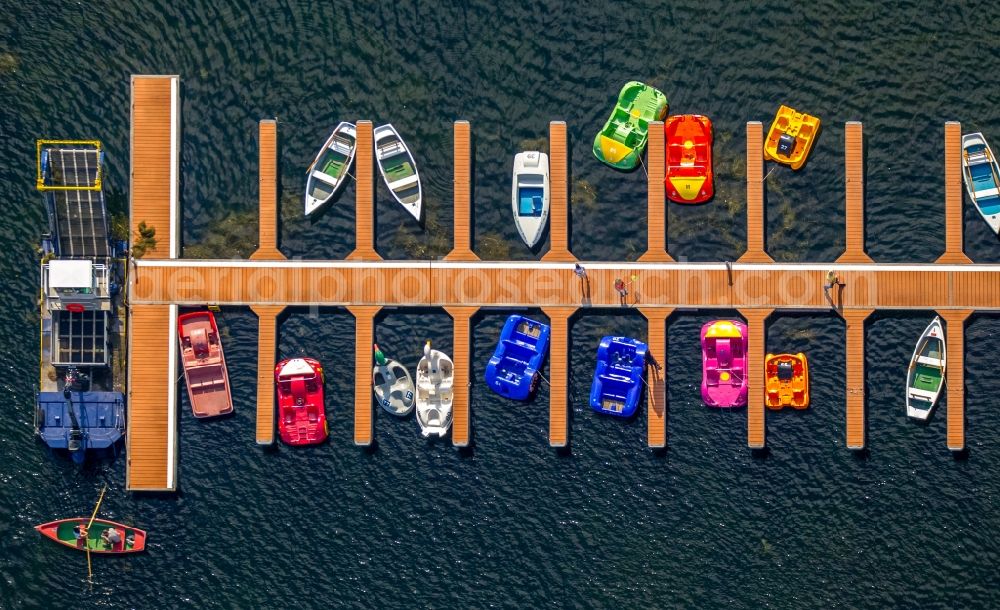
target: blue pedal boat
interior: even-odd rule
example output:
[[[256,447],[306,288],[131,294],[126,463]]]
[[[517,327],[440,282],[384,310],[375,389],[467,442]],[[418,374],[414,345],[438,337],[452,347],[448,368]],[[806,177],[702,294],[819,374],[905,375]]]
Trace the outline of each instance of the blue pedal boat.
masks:
[[[538,373],[548,349],[550,338],[550,326],[514,313],[508,318],[500,335],[496,349],[486,368],[485,377],[487,384],[494,392],[511,399],[527,401],[537,385]]]
[[[636,411],[643,393],[644,382],[643,377],[646,365],[647,344],[638,340],[619,336],[604,336],[597,351],[597,364],[593,379],[590,396],[590,405],[597,412],[624,418],[631,417]]]

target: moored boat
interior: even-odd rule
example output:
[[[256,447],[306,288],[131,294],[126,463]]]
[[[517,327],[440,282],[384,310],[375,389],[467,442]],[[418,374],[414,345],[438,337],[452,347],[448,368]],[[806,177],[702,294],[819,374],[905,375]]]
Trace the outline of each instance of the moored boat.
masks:
[[[935,317],[925,329],[918,340],[909,365],[907,375],[906,408],[908,417],[923,421],[928,419],[938,400],[944,383],[946,368],[946,348],[944,331],[939,317]]]
[[[513,169],[512,192],[512,205],[515,224],[522,239],[530,249],[534,247],[542,236],[548,219],[549,207],[549,169],[548,156],[544,153],[532,151],[518,153],[515,157]]]
[[[1000,234],[1000,167],[982,132],[962,135],[962,149],[963,177],[967,192],[978,212],[995,234]]]
[[[444,353],[431,348],[431,344],[428,340],[425,345],[423,355],[418,364],[416,374],[416,417],[423,437],[444,437],[449,430],[452,422],[454,367],[453,361]]]
[[[595,138],[593,146],[593,153],[597,159],[617,169],[632,170],[638,165],[648,140],[648,122],[656,120],[661,120],[667,113],[667,98],[662,92],[653,87],[637,81],[630,81],[623,86],[610,116]]]
[[[180,342],[181,359],[186,385],[194,416],[200,418],[213,417],[233,412],[233,406],[224,353],[215,318],[211,311],[198,311],[178,316],[178,330]]]
[[[747,355],[748,341],[747,326],[743,322],[732,320],[716,320],[704,324],[701,330],[701,338],[703,369],[701,393],[704,404],[713,407],[741,407],[747,404],[748,385],[747,374]]]
[[[802,353],[795,354],[767,354],[765,358],[765,401],[768,408],[777,409],[789,406],[799,409],[806,409],[809,405],[809,373],[807,357]]]
[[[374,347],[375,366],[373,368],[373,391],[377,401],[385,410],[394,415],[403,416],[407,415],[412,411],[414,404],[414,385],[408,370],[401,364],[395,360],[387,359],[376,343]]]
[[[91,519],[86,517],[78,517],[58,520],[35,526],[36,530],[44,536],[57,543],[67,547],[82,551],[89,549],[91,553],[104,554],[124,554],[140,552],[145,549],[147,533],[143,530],[111,521],[96,518],[87,526]]]
[[[488,362],[485,372],[485,379],[489,388],[498,394],[516,400],[526,401],[537,386],[541,366],[547,353],[550,336],[550,329],[549,325],[515,314],[509,316],[501,332],[493,355]]]
[[[376,160],[381,174],[386,184],[396,201],[417,220],[421,219],[422,205],[422,194],[420,178],[417,166],[408,147],[391,124],[375,127],[373,134]]]
[[[636,412],[643,394],[645,366],[648,347],[646,343],[632,338],[617,336],[604,336],[601,341],[597,353],[597,361],[590,393],[590,406],[594,411],[618,417],[628,418]]]
[[[320,362],[311,358],[284,359],[276,365],[275,374],[278,407],[279,435],[284,443],[294,446],[319,444],[325,441],[328,435],[328,430],[324,400],[324,372]]]
[[[304,211],[307,217],[332,198],[344,183],[356,153],[356,129],[354,124],[349,122],[341,122],[335,128],[307,170]]]
[[[665,172],[665,185],[668,199],[678,203],[701,203],[709,200],[714,195],[712,156],[712,124],[709,118],[701,115],[678,115],[668,117],[664,126],[666,155]]]
[[[781,104],[767,134],[764,144],[764,158],[788,165],[794,170],[798,169],[805,163],[817,136],[820,126],[820,119],[810,115],[798,112],[794,109]]]

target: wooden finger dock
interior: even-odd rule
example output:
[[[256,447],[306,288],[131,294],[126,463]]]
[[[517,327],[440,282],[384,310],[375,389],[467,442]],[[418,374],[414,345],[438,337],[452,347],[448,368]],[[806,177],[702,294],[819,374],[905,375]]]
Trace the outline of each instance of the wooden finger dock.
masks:
[[[574,315],[582,308],[618,308],[614,278],[635,275],[652,355],[665,366],[669,317],[677,309],[736,309],[750,324],[750,390],[747,414],[747,444],[754,449],[766,448],[766,410],[762,404],[767,321],[782,311],[837,311],[845,321],[847,353],[845,424],[845,447],[865,449],[864,327],[872,311],[882,309],[938,311],[948,326],[947,447],[955,452],[965,449],[962,335],[965,322],[974,311],[1000,311],[1000,266],[972,264],[962,251],[960,124],[945,124],[946,253],[934,264],[876,264],[865,253],[863,130],[861,123],[848,122],[845,132],[846,253],[835,263],[777,264],[767,255],[761,123],[746,124],[748,252],[735,263],[676,263],[668,252],[663,174],[663,129],[661,123],[650,124],[647,250],[636,263],[586,262],[589,290],[585,298],[571,249],[567,128],[561,120],[550,123],[550,248],[540,261],[481,261],[473,249],[472,126],[464,120],[454,124],[454,250],[440,261],[382,260],[375,243],[375,178],[371,121],[357,122],[355,249],[345,261],[287,260],[277,246],[277,123],[263,120],[259,126],[260,245],[250,260],[194,260],[177,258],[180,214],[176,194],[179,127],[177,77],[134,77],[132,84],[132,228],[143,220],[160,230],[157,247],[135,262],[129,289],[131,312],[128,485],[131,490],[173,489],[176,484],[176,355],[176,333],[172,326],[177,307],[211,304],[249,306],[259,316],[257,443],[274,442],[273,372],[281,311],[292,305],[344,306],[356,319],[354,443],[372,446],[378,433],[371,388],[372,344],[379,313],[386,307],[442,307],[454,321],[455,398],[452,443],[462,448],[474,443],[470,361],[473,317],[483,307],[540,307],[552,326],[548,371],[550,383],[549,442],[552,447],[568,447],[572,423],[569,395],[569,336]],[[666,402],[667,369],[650,374],[647,401],[647,446],[658,449],[667,448],[669,406]],[[829,270],[836,270],[842,283],[827,301],[822,285]]]

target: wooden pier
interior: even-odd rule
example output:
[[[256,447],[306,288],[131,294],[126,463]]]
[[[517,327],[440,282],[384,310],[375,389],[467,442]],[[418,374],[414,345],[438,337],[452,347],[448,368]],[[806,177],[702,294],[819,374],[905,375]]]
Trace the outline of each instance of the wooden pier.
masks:
[[[177,304],[143,304],[130,301],[128,324],[128,362],[126,454],[126,484],[128,489],[138,491],[172,491],[176,489],[177,439],[177,397],[178,353],[176,324]],[[179,100],[179,76],[133,76],[131,82],[131,143],[130,224],[133,235],[137,235],[140,224],[156,230],[156,245],[148,247],[143,260],[170,260],[179,257],[179,153],[180,147]]]
[[[752,449],[766,447],[766,412],[763,392],[766,321],[779,311],[837,311],[845,320],[847,348],[845,445],[853,450],[865,448],[864,323],[875,309],[936,310],[948,324],[947,445],[953,452],[965,449],[962,339],[966,320],[975,311],[1000,311],[1000,266],[970,264],[963,251],[959,124],[945,125],[946,253],[934,264],[874,264],[865,252],[863,131],[860,122],[847,123],[845,134],[846,253],[835,263],[776,264],[767,253],[764,196],[763,128],[759,122],[747,123],[747,252],[735,263],[676,263],[668,253],[665,200],[662,123],[650,124],[647,250],[636,263],[586,262],[590,291],[584,295],[571,248],[567,128],[560,120],[550,124],[549,143],[551,189],[549,250],[540,261],[480,261],[474,250],[471,125],[463,120],[454,124],[454,249],[441,261],[384,261],[376,250],[374,165],[371,121],[358,121],[355,249],[345,261],[286,261],[277,244],[277,126],[272,120],[260,123],[260,247],[249,260],[177,260],[177,84],[175,76],[133,78],[132,226],[144,220],[159,230],[157,247],[135,262],[130,288],[131,315],[128,476],[130,489],[173,489],[176,483],[176,334],[172,322],[177,306],[213,304],[252,307],[259,317],[257,443],[274,442],[274,399],[273,380],[279,316],[287,305],[346,306],[356,323],[354,442],[361,447],[376,443],[375,408],[371,388],[372,346],[379,312],[385,307],[443,307],[454,319],[455,398],[452,443],[462,448],[473,443],[470,354],[473,316],[483,307],[540,307],[551,323],[549,441],[552,447],[569,446],[572,414],[568,391],[570,327],[580,307],[619,309],[613,280],[629,275],[643,302],[638,308],[646,320],[651,354],[665,367],[668,318],[675,309],[738,310],[749,324],[750,391],[747,415],[747,443]],[[665,370],[650,372],[647,402],[647,446],[660,449],[667,447],[668,412]],[[835,270],[842,282],[826,297],[822,287],[828,271]]]

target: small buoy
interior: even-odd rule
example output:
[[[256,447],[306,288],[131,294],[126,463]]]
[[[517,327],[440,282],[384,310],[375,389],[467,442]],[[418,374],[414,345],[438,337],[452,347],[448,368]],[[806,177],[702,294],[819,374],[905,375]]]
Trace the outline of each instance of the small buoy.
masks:
[[[729,381],[730,379],[730,374],[727,372],[721,372],[720,375],[720,380],[723,381]]]

